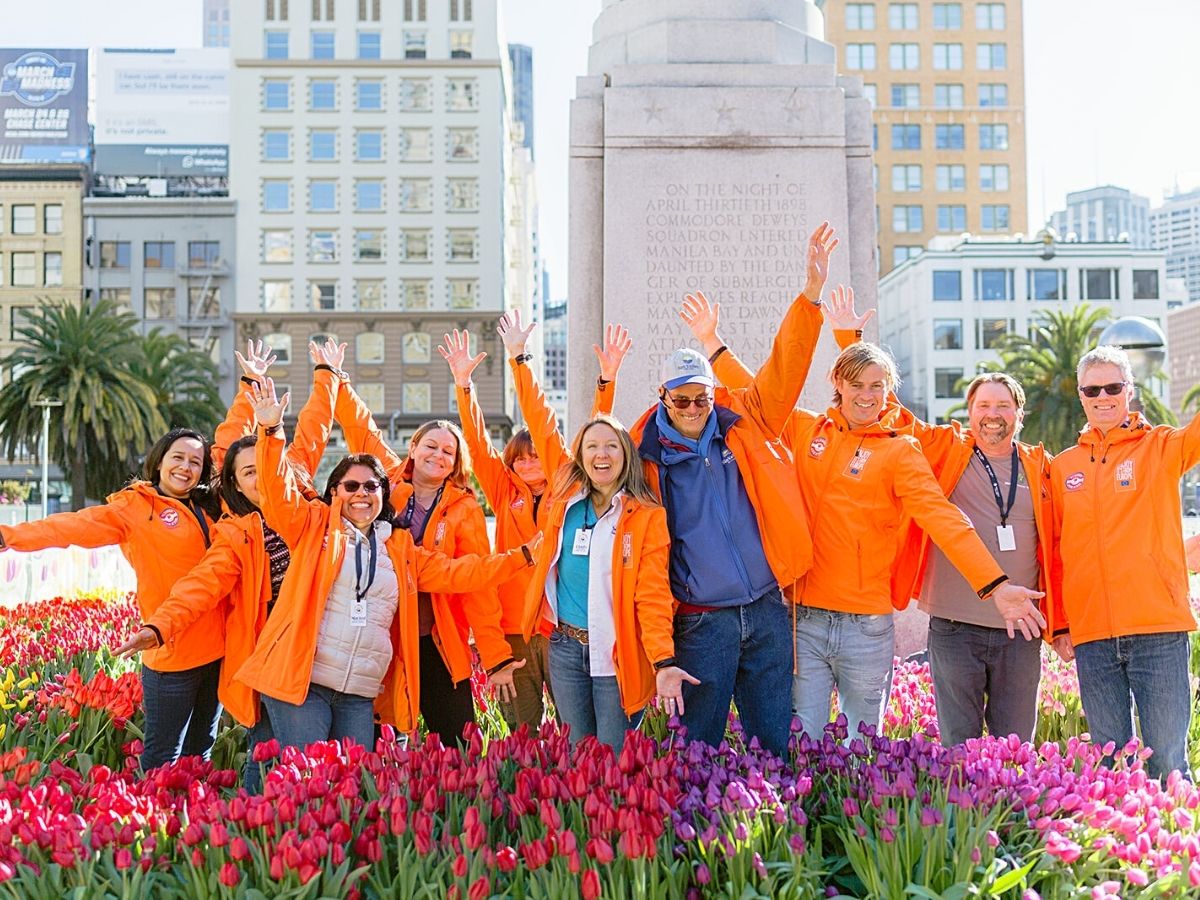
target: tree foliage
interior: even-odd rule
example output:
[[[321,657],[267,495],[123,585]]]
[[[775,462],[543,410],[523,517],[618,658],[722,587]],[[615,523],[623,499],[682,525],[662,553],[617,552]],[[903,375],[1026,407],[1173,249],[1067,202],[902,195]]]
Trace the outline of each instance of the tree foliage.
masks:
[[[156,327],[141,339],[141,353],[132,366],[132,372],[156,393],[155,403],[168,428],[189,427],[210,435],[224,416],[225,410],[217,385],[219,374],[216,364],[205,354],[193,348],[178,335],[167,333]]]

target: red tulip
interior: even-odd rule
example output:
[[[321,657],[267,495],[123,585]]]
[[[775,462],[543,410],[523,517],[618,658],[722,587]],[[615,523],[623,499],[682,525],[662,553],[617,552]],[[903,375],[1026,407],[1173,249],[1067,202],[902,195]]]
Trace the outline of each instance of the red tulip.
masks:
[[[219,879],[221,884],[230,887],[236,886],[239,882],[241,877],[238,868],[231,862],[226,862],[220,870]]]
[[[598,872],[594,869],[589,868],[583,874],[581,881],[581,896],[587,900],[595,900],[601,896],[601,885]]]

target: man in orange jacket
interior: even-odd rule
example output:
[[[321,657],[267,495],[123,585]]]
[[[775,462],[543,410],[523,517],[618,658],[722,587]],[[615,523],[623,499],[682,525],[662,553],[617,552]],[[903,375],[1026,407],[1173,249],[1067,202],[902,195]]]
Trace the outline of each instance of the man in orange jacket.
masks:
[[[1143,742],[1154,752],[1146,765],[1150,776],[1163,776],[1176,769],[1188,772],[1187,738],[1192,708],[1188,633],[1197,627],[1189,603],[1179,484],[1182,474],[1200,461],[1200,415],[1183,428],[1152,426],[1129,406],[1134,396],[1134,379],[1127,355],[1117,347],[1101,346],[1082,356],[1077,369],[1078,390],[1088,423],[1075,445],[1057,455],[1050,468],[1055,525],[1054,577],[1061,579],[1060,604],[1053,605],[1050,626],[1058,636],[1068,630],[1079,677],[1082,704],[1094,742],[1124,745],[1134,736],[1131,696],[1137,710]]]

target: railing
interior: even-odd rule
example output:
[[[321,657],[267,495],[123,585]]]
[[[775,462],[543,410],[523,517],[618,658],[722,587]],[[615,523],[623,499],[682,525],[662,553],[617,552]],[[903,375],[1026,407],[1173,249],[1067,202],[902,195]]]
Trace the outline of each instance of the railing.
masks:
[[[87,549],[72,546],[27,553],[8,550],[0,553],[0,608],[62,596],[69,597],[93,591],[114,589],[123,592],[136,590],[136,581],[133,571],[117,546]]]

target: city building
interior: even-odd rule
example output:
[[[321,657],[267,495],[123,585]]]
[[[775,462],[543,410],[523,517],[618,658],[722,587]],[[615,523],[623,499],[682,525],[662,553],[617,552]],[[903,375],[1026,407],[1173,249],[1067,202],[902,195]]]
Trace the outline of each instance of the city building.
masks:
[[[533,57],[532,48],[526,45],[509,43],[508,48],[512,74],[512,101],[514,125],[521,125],[517,132],[521,145],[528,149],[532,160],[537,160],[534,145]]]
[[[203,47],[230,47],[230,8],[231,0],[203,0]]]
[[[1150,204],[1148,199],[1116,186],[1108,185],[1066,194],[1066,208],[1051,215],[1051,225],[1064,241],[1103,242],[1127,241],[1132,247],[1141,249],[1152,247],[1149,222]]]
[[[1163,204],[1150,211],[1150,231],[1152,246],[1166,253],[1168,275],[1185,281],[1189,302],[1200,302],[1200,189],[1184,193],[1176,193],[1165,198]]]
[[[1005,235],[1024,230],[1027,221],[1025,106],[1021,2],[853,2],[817,0],[825,19],[825,39],[837,46],[839,71],[861,77],[874,106],[876,186],[880,273],[886,272],[923,249],[934,236],[970,233]]]
[[[544,372],[544,386],[547,397],[557,412],[560,424],[566,435],[572,434],[571,425],[567,420],[568,413],[567,398],[567,360],[568,348],[567,325],[567,304],[565,300],[551,303],[547,300],[543,324]]]
[[[1167,336],[1170,407],[1180,421],[1185,421],[1200,411],[1200,407],[1194,404],[1187,410],[1183,410],[1183,400],[1189,390],[1200,383],[1200,304],[1190,303],[1168,311],[1165,331]]]
[[[898,396],[922,419],[942,422],[963,401],[959,381],[977,372],[980,365],[998,360],[998,344],[1006,334],[1030,334],[1041,313],[1073,307],[1082,301],[1109,309],[1113,319],[1129,315],[1143,316],[1166,329],[1168,308],[1183,301],[1178,283],[1167,280],[1165,256],[1159,251],[1132,248],[1127,242],[1057,243],[1052,240],[1000,240],[974,237],[934,242],[928,251],[904,263],[879,280],[880,341],[895,354],[903,382]],[[1151,388],[1166,400],[1166,387],[1157,379]]]

